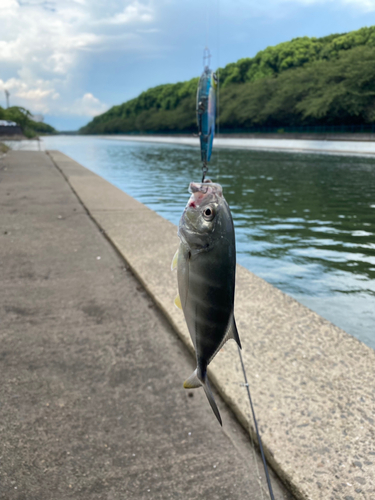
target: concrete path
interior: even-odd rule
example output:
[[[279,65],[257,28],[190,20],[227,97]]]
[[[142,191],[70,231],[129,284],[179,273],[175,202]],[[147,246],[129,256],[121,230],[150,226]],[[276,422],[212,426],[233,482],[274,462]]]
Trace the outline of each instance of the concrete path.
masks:
[[[256,463],[247,437],[220,398],[216,395],[225,425],[223,429],[219,427],[202,391],[186,392],[182,387],[182,381],[193,369],[193,358],[88,214],[45,152],[10,152],[0,160],[0,286],[0,498],[8,500],[115,499],[260,499],[268,497],[260,488],[257,476],[258,458]],[[274,489],[278,500],[292,498],[273,477]]]

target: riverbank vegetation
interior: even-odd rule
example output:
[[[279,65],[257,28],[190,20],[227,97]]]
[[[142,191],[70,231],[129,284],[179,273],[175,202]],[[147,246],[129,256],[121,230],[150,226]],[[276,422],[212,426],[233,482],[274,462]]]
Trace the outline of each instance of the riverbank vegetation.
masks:
[[[8,152],[10,148],[5,144],[1,142],[0,143],[0,153],[3,154]]]
[[[32,119],[32,114],[26,109],[22,107],[17,106],[13,106],[9,108],[5,109],[0,106],[0,120],[5,120],[12,121],[18,124],[21,128],[24,135],[28,138],[32,138],[36,137],[41,134],[53,134],[57,131],[51,126],[42,122],[37,122]]]
[[[264,127],[276,127],[334,125],[361,125],[375,122],[375,26],[344,34],[336,34],[321,38],[298,38],[261,51],[255,57],[242,59],[218,70],[220,85],[220,128],[228,131]],[[189,81],[157,86],[142,93],[136,98],[119,105],[96,117],[79,132],[86,134],[147,132],[196,132],[195,102],[198,77]]]

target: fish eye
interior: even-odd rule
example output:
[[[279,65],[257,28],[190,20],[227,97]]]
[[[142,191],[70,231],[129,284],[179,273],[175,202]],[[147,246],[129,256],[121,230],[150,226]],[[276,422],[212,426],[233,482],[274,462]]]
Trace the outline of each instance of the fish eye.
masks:
[[[203,215],[204,219],[208,221],[212,221],[216,214],[215,211],[214,207],[210,206],[207,206],[203,211]]]

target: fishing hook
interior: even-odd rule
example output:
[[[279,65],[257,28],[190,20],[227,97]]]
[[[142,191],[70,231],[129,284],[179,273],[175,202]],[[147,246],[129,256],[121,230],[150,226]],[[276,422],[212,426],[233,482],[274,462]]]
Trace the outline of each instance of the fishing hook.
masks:
[[[208,167],[206,162],[203,162],[202,169],[202,183],[204,183],[205,182],[205,178],[208,172]]]

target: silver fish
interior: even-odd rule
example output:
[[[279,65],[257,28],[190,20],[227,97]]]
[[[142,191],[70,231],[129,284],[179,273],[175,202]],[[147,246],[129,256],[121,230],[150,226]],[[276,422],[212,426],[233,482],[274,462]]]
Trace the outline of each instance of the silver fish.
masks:
[[[190,183],[191,196],[180,220],[178,234],[181,241],[172,264],[172,269],[177,267],[179,296],[175,301],[176,305],[182,309],[196,353],[197,367],[193,373],[184,383],[185,388],[190,389],[203,386],[209,402],[220,424],[222,425],[221,417],[212,393],[207,376],[207,367],[220,349],[229,338],[233,338],[241,348],[233,312],[234,304],[236,256],[234,228],[230,209],[223,196],[221,185],[207,182],[201,183]]]

